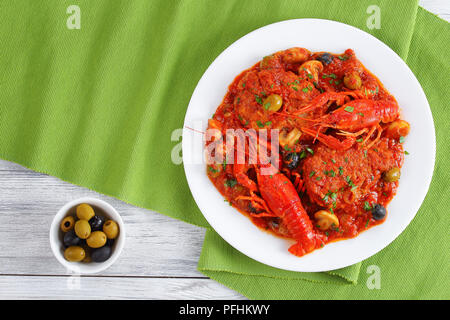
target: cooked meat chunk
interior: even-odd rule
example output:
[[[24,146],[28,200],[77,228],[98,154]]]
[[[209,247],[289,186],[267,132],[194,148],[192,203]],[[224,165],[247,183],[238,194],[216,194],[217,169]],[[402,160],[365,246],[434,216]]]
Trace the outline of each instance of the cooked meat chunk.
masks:
[[[303,163],[303,167],[306,189],[311,200],[321,206],[339,209],[347,204],[356,202],[369,193],[371,188],[379,181],[384,172],[394,167],[401,167],[403,162],[404,156],[401,146],[394,141],[387,138],[383,138],[368,151],[357,145],[347,150],[343,151],[334,150],[320,144],[314,149],[314,155],[306,159]]]

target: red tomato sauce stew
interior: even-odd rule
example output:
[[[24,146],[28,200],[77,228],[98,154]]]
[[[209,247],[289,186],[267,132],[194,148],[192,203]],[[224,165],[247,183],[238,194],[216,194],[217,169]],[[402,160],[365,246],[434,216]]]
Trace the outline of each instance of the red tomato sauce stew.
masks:
[[[257,132],[265,128],[270,139],[272,130],[278,130],[278,155],[279,161],[270,175],[263,175],[261,169],[270,166],[261,162],[250,164],[248,154],[244,153],[245,162],[241,164],[215,160],[210,155],[206,172],[213,184],[232,206],[250,218],[255,225],[278,236],[295,240],[289,250],[293,255],[301,256],[324,246],[329,242],[356,237],[361,232],[384,222],[387,216],[386,207],[396,194],[405,153],[402,144],[410,129],[409,123],[400,119],[400,109],[395,99],[375,76],[367,70],[357,58],[353,50],[349,49],[342,54],[323,52],[312,53],[305,48],[291,48],[265,57],[254,66],[238,75],[231,84],[223,100],[208,123],[208,129],[216,129],[217,133],[207,144],[215,143],[213,157],[220,153],[226,160],[230,154],[238,157],[236,147],[228,147],[226,131],[232,129],[247,132],[252,128]],[[266,148],[277,142],[268,140]]]

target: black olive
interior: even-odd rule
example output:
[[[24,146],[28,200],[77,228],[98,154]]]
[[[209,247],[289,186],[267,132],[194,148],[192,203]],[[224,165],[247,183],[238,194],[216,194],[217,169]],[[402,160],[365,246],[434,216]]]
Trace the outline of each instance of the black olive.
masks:
[[[83,243],[82,239],[81,239],[75,234],[74,230],[70,230],[70,231],[64,234],[63,242],[66,247],[75,246],[81,246]]]
[[[106,244],[106,246],[108,246],[112,247],[113,243],[114,245],[114,240],[116,239],[107,239]]]
[[[316,58],[316,60],[320,61],[324,64],[327,65],[331,63],[333,61],[334,57],[332,54],[325,52]]]
[[[251,213],[253,213],[257,214],[261,212],[262,211],[257,209],[250,203],[249,202],[248,209]]]
[[[103,262],[107,260],[111,255],[112,251],[111,247],[107,246],[103,246],[103,247],[96,249],[93,250],[91,254],[91,257],[92,261],[97,262]]]
[[[272,228],[277,229],[279,228],[280,224],[280,220],[279,218],[275,218],[270,221]]]
[[[90,219],[89,222],[89,223],[91,227],[91,231],[101,231],[104,223],[106,219],[104,217],[95,215],[95,216]]]
[[[292,170],[298,167],[300,160],[300,155],[301,154],[293,152],[295,153],[289,153],[284,157],[284,161],[288,169]]]
[[[373,208],[372,209],[372,215],[373,219],[377,220],[381,220],[385,218],[386,214],[386,210],[383,206],[379,204],[375,204]]]

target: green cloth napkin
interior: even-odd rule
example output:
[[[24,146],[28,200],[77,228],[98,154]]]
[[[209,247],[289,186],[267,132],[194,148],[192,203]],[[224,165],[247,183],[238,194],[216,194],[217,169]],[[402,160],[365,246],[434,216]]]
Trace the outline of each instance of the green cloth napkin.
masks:
[[[337,20],[368,31],[386,43],[408,62],[425,89],[436,121],[438,148],[436,172],[429,194],[419,213],[407,230],[389,247],[361,264],[325,273],[294,273],[271,268],[253,261],[232,249],[212,231],[208,230],[199,266],[202,272],[251,298],[331,298],[448,297],[448,240],[448,222],[445,216],[444,198],[449,199],[448,159],[444,158],[444,132],[449,120],[445,108],[448,98],[449,52],[449,25],[417,7],[417,0],[364,0],[316,1],[294,0],[278,1],[268,0],[186,1],[150,0],[118,1],[45,0],[25,1],[3,0],[0,4],[0,38],[3,44],[0,56],[0,157],[94,190],[202,227],[209,227],[193,200],[185,180],[182,166],[171,163],[171,152],[177,141],[170,141],[173,130],[182,127],[185,111],[191,95],[202,74],[217,55],[238,38],[259,27],[281,20],[310,17]],[[382,269],[382,290],[367,290],[364,278],[366,265],[377,264]],[[74,4],[81,8],[81,30],[69,30],[65,22],[70,16],[65,9]],[[381,29],[367,30],[368,6],[377,5],[381,13]]]

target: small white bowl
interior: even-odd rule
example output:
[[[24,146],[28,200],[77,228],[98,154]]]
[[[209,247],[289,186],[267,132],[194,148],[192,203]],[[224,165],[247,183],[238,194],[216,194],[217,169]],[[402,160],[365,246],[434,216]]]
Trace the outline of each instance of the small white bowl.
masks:
[[[119,256],[123,248],[125,241],[125,228],[121,217],[115,209],[109,204],[104,201],[97,199],[88,197],[84,197],[72,201],[63,206],[54,217],[50,229],[50,242],[51,248],[57,260],[65,267],[71,271],[80,274],[89,274],[101,272],[113,264]],[[112,247],[112,253],[109,259],[101,263],[91,262],[87,263],[79,262],[70,262],[65,259],[64,256],[63,233],[60,228],[61,221],[67,216],[70,215],[76,217],[75,211],[77,205],[82,203],[86,203],[92,206],[96,214],[102,215],[109,219],[113,220],[119,225],[119,234]]]

